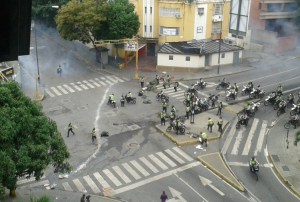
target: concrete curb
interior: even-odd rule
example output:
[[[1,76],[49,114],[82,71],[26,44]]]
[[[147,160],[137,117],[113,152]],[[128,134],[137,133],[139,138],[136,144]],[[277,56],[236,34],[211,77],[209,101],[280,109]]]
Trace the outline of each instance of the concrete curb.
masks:
[[[273,165],[274,170],[277,175],[282,181],[292,192],[293,193],[299,198],[300,198],[300,194],[294,187],[281,173],[279,169],[271,155],[268,156],[269,159]]]
[[[245,188],[239,182],[237,178],[233,175],[236,179],[239,184],[237,185],[217,170],[211,165],[208,163],[204,161],[206,160],[201,159],[201,157],[211,155],[218,154],[220,159],[221,159],[223,164],[228,170],[231,174],[231,170],[228,167],[228,166],[224,161],[219,152],[215,152],[217,153],[205,154],[207,155],[198,156],[197,159],[204,165],[208,167],[208,168],[222,179],[224,180],[236,189],[243,192],[245,191]]]
[[[178,145],[181,146],[183,146],[195,144],[199,144],[199,140],[197,139],[192,139],[188,141],[178,141],[170,134],[165,131],[161,130],[156,124],[155,126],[158,131],[159,131],[173,142]],[[210,137],[208,138],[208,142],[211,141],[218,139],[222,136],[221,135],[217,135],[217,137]]]

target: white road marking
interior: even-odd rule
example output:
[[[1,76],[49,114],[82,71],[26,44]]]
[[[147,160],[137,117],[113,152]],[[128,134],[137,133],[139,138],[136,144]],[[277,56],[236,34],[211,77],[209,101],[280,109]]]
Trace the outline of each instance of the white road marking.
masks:
[[[82,184],[79,180],[80,179],[74,179],[73,182],[77,188],[80,192],[85,193],[87,192],[83,185]]]
[[[177,165],[163,153],[161,152],[157,152],[156,154],[166,162],[172,167],[176,167]]]
[[[135,160],[130,161],[130,163],[141,173],[145,176],[149,176],[150,175],[139,163]]]
[[[103,170],[103,174],[104,172],[108,178],[117,186],[121,186],[122,184],[108,169],[104,169],[106,170]]]
[[[104,77],[100,77],[100,78],[110,85],[114,85],[114,82],[112,82],[108,80]]]
[[[119,175],[126,184],[130,183],[131,181],[126,175],[120,168],[121,167],[115,166],[113,167],[112,167],[115,172]]]
[[[113,82],[116,83],[118,83],[118,80],[117,80],[111,76],[106,76],[106,78],[107,78]]]
[[[173,92],[167,94],[169,95],[173,97],[173,96],[180,95],[184,95],[184,93],[185,91],[177,89],[177,91],[176,93],[173,89]]]
[[[174,150],[187,160],[190,161],[194,160],[188,155],[180,149],[177,147],[173,147],[172,149]]]
[[[207,185],[212,189],[218,193],[219,195],[224,196],[225,194],[223,192],[213,185],[212,186],[212,181],[211,181],[208,179],[204,177],[200,176],[199,175],[200,180],[203,185],[203,186],[207,186]]]
[[[170,150],[168,149],[164,151],[169,154],[172,158],[176,160],[178,163],[183,164],[185,163],[183,160]]]
[[[237,134],[236,140],[232,149],[231,154],[232,155],[236,155],[238,154],[238,150],[240,145],[240,143],[242,139],[243,132],[245,131],[245,128],[242,129],[238,131],[238,136]]]
[[[86,175],[88,176],[84,176],[83,178],[87,183],[94,193],[100,193],[101,191],[100,190],[94,182],[90,177],[91,176]]]
[[[64,186],[64,190],[69,191],[73,191],[73,190],[68,182],[64,182],[65,183],[62,183],[63,188]]]
[[[169,168],[156,157],[152,154],[150,155],[148,155],[151,160],[158,165],[161,169],[166,170]]]
[[[102,186],[104,188],[110,188],[110,186],[104,178],[97,172],[93,174],[94,176],[97,180]]]
[[[76,82],[79,86],[86,90],[90,89],[84,85],[84,84],[80,82]]]
[[[66,84],[65,84],[62,86],[72,93],[76,92],[70,87]]]
[[[232,123],[231,128],[226,139],[221,151],[224,154],[226,154],[229,146],[236,131],[235,124],[236,126],[237,120],[236,118],[235,121]]]
[[[228,165],[233,166],[234,166],[249,167],[249,163],[237,162],[227,162]],[[270,163],[265,163],[267,164],[259,164],[260,167],[270,168],[274,166]]]
[[[110,76],[114,78],[119,82],[124,82],[124,80],[122,80],[122,79],[118,77],[113,75],[114,76]]]
[[[159,171],[157,168],[144,157],[141,157],[140,160],[154,173],[158,173]]]
[[[61,96],[62,95],[55,87],[51,87],[51,89],[56,95]]]
[[[100,87],[102,86],[93,80],[91,79],[88,81],[90,82],[94,85],[98,87]]]
[[[260,153],[263,145],[263,143],[264,137],[266,133],[267,125],[267,121],[265,120],[263,120],[262,126],[260,131],[257,143],[255,153],[254,151],[254,156],[257,156],[257,154],[259,151]]]
[[[67,92],[62,86],[56,86],[59,90],[65,94],[68,94],[68,90]]]
[[[249,153],[250,148],[251,146],[251,142],[255,132],[256,131],[259,120],[256,118],[254,118],[250,131],[248,135],[248,137],[245,144],[244,149],[242,153],[242,155],[248,155]]]
[[[55,97],[54,93],[53,95],[46,87],[45,92],[51,97]]]
[[[141,176],[134,170],[132,168],[128,163],[123,163],[122,165],[133,177],[137,180],[141,178]]]
[[[70,83],[70,85],[72,85],[76,90],[81,91],[83,90],[77,85],[73,83]]]
[[[161,179],[186,170],[197,166],[201,165],[201,163],[197,161],[191,163],[166,172],[155,176],[151,178],[148,178],[146,179],[135,183],[121,188],[119,189],[114,190],[113,193],[115,195],[125,192],[150,183]]]
[[[93,89],[94,88],[95,88],[93,85],[88,82],[88,81],[85,80],[82,82],[88,86]]]
[[[97,78],[94,79],[101,84],[101,85],[106,86],[106,83]]]

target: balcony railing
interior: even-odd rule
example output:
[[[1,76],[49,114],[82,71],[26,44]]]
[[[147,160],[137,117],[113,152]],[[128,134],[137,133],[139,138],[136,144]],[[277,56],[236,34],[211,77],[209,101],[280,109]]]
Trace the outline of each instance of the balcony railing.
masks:
[[[293,0],[261,0],[261,3],[267,4],[274,3],[294,3],[297,1]]]

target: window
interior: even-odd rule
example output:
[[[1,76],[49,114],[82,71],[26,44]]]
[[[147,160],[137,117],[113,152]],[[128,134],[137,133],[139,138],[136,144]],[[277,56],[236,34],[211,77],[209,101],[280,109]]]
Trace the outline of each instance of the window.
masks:
[[[169,60],[173,60],[173,55],[169,55]]]
[[[203,15],[204,13],[204,8],[198,8],[198,15]]]
[[[160,16],[163,17],[173,17],[180,16],[180,9],[178,8],[160,8]]]
[[[212,32],[212,33],[217,34],[219,34],[221,30],[220,27],[221,29],[221,23],[220,22],[218,23],[213,23]]]
[[[150,14],[152,14],[152,7],[150,7]]]
[[[145,24],[144,28],[144,32],[147,32],[147,26]]]
[[[150,25],[150,32],[152,32],[152,25]]]
[[[222,53],[221,56],[221,58],[225,58],[225,53]]]
[[[222,4],[214,4],[214,15],[222,15]]]
[[[190,56],[186,56],[186,61],[190,61]]]
[[[179,28],[177,27],[160,27],[160,35],[167,36],[175,36],[179,35]]]
[[[145,15],[147,12],[147,7],[145,7]]]

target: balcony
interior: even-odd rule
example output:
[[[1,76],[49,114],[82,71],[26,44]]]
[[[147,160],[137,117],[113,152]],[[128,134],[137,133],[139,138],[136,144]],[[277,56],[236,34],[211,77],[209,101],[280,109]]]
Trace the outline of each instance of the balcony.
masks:
[[[281,19],[294,18],[296,16],[296,12],[261,12],[260,15],[260,19],[266,20],[267,19]]]

